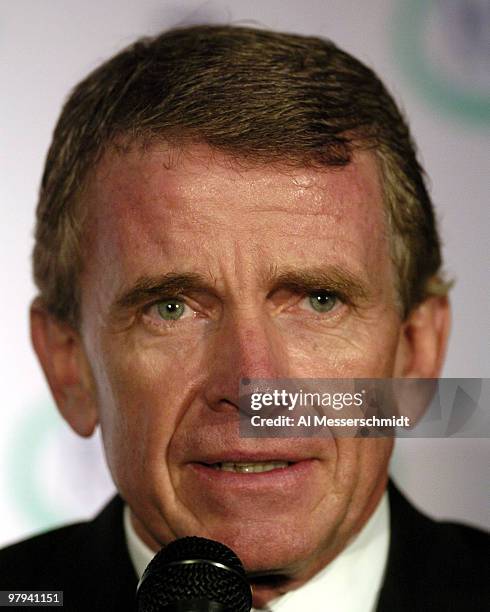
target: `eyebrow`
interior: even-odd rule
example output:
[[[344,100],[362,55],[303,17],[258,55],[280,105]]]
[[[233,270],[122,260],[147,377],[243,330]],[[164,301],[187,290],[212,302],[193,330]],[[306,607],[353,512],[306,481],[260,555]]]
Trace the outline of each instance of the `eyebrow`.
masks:
[[[155,298],[164,297],[173,298],[177,297],[183,293],[187,293],[193,291],[215,291],[206,278],[200,274],[194,273],[169,273],[158,276],[141,276],[132,287],[118,296],[111,307],[113,313],[131,309]]]
[[[337,293],[342,297],[350,299],[367,299],[369,293],[364,279],[344,268],[334,265],[330,265],[323,267],[319,267],[307,269],[293,268],[281,271],[272,269],[268,280],[268,285],[272,284],[271,292],[280,288],[286,288],[301,292],[309,292],[317,290],[324,290]]]
[[[291,268],[280,271],[274,265],[264,279],[266,286],[270,287],[269,294],[281,288],[286,288],[300,292],[309,292],[317,290],[324,290],[337,293],[347,299],[367,299],[368,292],[362,279],[345,269],[330,265],[330,266],[306,269]],[[157,298],[176,298],[184,293],[197,292],[209,292],[216,293],[215,284],[211,284],[208,278],[198,273],[172,273],[155,276],[140,276],[133,286],[117,297],[111,307],[111,312],[115,314],[122,311],[129,310]]]

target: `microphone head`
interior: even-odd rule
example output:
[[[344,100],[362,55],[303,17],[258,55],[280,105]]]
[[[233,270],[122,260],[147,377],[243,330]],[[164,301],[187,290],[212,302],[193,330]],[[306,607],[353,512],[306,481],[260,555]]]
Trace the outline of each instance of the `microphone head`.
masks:
[[[199,537],[186,537],[174,541],[159,551],[147,567],[138,586],[137,597],[137,609],[141,612],[155,612],[163,610],[213,610],[225,612],[250,612],[252,605],[252,594],[242,563],[234,552],[222,543]]]

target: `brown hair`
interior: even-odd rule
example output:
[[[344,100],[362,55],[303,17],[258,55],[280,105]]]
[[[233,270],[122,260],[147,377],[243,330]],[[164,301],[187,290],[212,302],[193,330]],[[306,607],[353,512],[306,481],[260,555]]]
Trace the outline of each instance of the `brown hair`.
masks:
[[[45,305],[56,317],[77,325],[80,301],[78,280],[83,263],[81,244],[84,214],[80,196],[89,171],[94,168],[104,151],[122,140],[127,144],[157,139],[184,144],[189,141],[201,141],[217,149],[257,163],[282,162],[298,165],[341,166],[348,164],[354,148],[371,148],[379,158],[383,179],[387,216],[390,228],[393,261],[396,268],[399,300],[405,314],[428,295],[445,292],[445,284],[437,277],[441,262],[440,247],[431,203],[408,127],[391,96],[373,71],[329,41],[318,38],[228,26],[198,26],[168,31],[154,38],[142,39],[113,57],[77,85],[66,102],[54,132],[42,180],[33,253],[34,277]]]

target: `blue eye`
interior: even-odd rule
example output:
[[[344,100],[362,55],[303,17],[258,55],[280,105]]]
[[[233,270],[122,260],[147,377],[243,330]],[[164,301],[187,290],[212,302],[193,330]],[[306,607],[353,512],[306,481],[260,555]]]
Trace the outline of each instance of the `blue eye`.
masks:
[[[313,309],[317,312],[322,313],[328,312],[334,308],[338,301],[338,299],[336,295],[327,291],[319,291],[309,296],[309,303]]]
[[[165,320],[176,320],[180,319],[183,315],[185,311],[186,307],[184,302],[180,300],[176,299],[167,299],[169,300],[164,300],[157,303],[156,306],[157,311],[160,317]]]

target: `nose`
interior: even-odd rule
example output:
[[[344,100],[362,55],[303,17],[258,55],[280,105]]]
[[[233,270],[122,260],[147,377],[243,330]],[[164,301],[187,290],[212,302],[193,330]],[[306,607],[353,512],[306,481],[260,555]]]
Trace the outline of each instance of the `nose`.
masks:
[[[221,411],[238,409],[239,401],[239,387],[240,379],[264,379],[287,378],[289,369],[287,352],[284,347],[279,332],[267,316],[259,313],[246,315],[239,313],[231,317],[225,325],[215,335],[208,365],[205,396],[208,404],[213,410]]]

